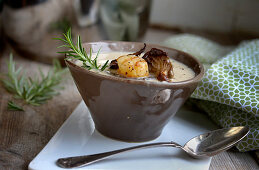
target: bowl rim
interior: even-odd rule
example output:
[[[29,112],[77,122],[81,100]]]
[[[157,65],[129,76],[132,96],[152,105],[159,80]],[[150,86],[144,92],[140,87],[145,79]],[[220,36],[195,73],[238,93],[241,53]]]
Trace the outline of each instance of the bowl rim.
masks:
[[[92,71],[88,70],[77,65],[71,61],[69,60],[65,60],[66,65],[75,69],[79,71],[84,72],[90,75],[94,76],[108,80],[125,83],[141,85],[147,86],[166,87],[170,88],[171,87],[179,86],[183,86],[194,83],[198,83],[202,78],[204,76],[204,72],[205,72],[204,68],[200,61],[193,56],[185,52],[172,48],[155,44],[149,43],[145,43],[148,45],[154,46],[156,48],[164,48],[164,49],[176,51],[185,55],[186,55],[194,60],[198,64],[200,71],[201,72],[191,79],[185,80],[186,81],[173,82],[167,83],[169,82],[149,81],[144,81],[140,79],[132,78],[127,78],[116,76],[102,74]],[[136,42],[116,41],[97,41],[95,42],[86,42],[82,44],[83,46],[87,44],[91,45],[94,44],[104,43],[109,44],[113,43],[132,44],[142,44],[145,42]]]

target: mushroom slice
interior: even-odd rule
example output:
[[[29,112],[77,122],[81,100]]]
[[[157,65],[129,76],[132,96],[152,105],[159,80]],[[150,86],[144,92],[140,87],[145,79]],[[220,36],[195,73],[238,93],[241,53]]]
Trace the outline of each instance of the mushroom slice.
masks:
[[[144,42],[144,47],[138,51],[132,54],[128,54],[130,55],[133,55],[138,56],[145,51],[146,45]]]
[[[171,62],[169,58],[165,52],[161,50],[156,48],[152,48],[152,49],[144,54],[143,59],[148,63],[149,71],[150,72],[155,74],[157,79],[160,81],[170,81],[171,78],[173,78],[173,67]]]
[[[117,59],[115,59],[111,61],[110,65],[110,69],[118,69],[119,68],[118,65]]]

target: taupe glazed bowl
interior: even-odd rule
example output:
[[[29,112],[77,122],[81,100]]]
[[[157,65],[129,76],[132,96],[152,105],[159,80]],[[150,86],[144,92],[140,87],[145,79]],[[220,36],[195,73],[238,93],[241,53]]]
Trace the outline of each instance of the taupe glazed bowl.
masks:
[[[192,79],[185,81],[174,83],[149,82],[141,80],[118,77],[105,75],[90,71],[75,65],[74,61],[66,61],[67,66],[68,66],[79,91],[83,99],[90,111],[97,130],[101,133],[106,136],[124,141],[135,142],[149,141],[158,137],[167,123],[175,114],[195,89],[198,83],[204,75],[204,70],[199,61],[190,55],[174,49],[151,44],[147,44],[146,51],[148,51],[152,48],[158,48],[168,53],[168,56],[187,65],[194,71],[196,76]],[[116,51],[135,52],[143,47],[143,43],[133,42],[120,42],[109,41],[105,42],[95,42],[83,44],[88,53],[91,46],[94,52],[96,52],[101,48],[101,53],[112,52]]]

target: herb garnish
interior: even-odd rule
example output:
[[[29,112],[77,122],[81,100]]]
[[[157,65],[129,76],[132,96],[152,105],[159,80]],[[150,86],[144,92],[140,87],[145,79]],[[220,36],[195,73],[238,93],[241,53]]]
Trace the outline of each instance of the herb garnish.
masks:
[[[12,101],[9,101],[8,104],[8,110],[19,111],[24,111],[22,107],[20,106],[19,106]]]
[[[66,47],[72,49],[69,51],[62,51],[57,53],[64,53],[69,57],[73,57],[71,58],[77,59],[83,62],[83,67],[89,70],[94,69],[100,70],[103,71],[108,65],[109,60],[107,60],[105,64],[102,66],[97,64],[97,58],[99,54],[100,50],[100,48],[98,51],[95,58],[93,60],[92,57],[92,48],[90,48],[90,53],[89,55],[87,54],[85,49],[82,46],[82,44],[80,36],[77,37],[77,41],[76,45],[73,43],[72,38],[71,32],[71,28],[68,30],[66,34],[65,33],[63,34],[65,38],[66,39],[59,38],[55,38],[56,40],[60,40],[66,43],[67,44],[58,47],[58,48],[62,47]]]
[[[16,68],[15,62],[13,61],[13,57],[11,53],[8,65],[8,74],[7,74],[5,79],[2,79],[5,88],[11,93],[13,93],[15,98],[22,99],[27,103],[32,105],[36,105],[37,106],[44,103],[49,99],[50,99],[55,95],[60,94],[56,91],[62,79],[64,73],[67,72],[67,69],[63,69],[60,64],[57,60],[53,62],[54,66],[53,67],[45,76],[39,67],[40,77],[39,75],[40,79],[38,77],[34,79],[30,77],[25,77],[25,73],[21,73],[22,67]]]

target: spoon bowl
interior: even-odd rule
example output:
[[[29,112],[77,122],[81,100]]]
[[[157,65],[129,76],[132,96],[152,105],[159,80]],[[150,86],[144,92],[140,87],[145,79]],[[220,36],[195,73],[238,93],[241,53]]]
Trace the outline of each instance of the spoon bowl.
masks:
[[[206,157],[210,157],[228,149],[241,140],[249,133],[249,129],[247,127],[243,126],[238,126],[240,127],[232,127],[224,129],[221,129],[202,134],[195,137],[188,141],[182,148],[186,152],[193,157],[197,158]]]
[[[204,158],[213,156],[219,153],[228,149],[241,140],[249,133],[249,129],[244,126],[239,126],[237,127],[232,127],[223,129],[219,129],[199,135],[195,137],[190,140],[183,146],[175,142],[168,142],[152,143],[121,149],[108,152],[100,153],[91,155],[71,157],[65,158],[61,158],[56,161],[57,165],[63,168],[69,168],[80,167],[91,164],[98,161],[102,160],[113,155],[129,151],[140,149],[158,147],[173,147],[180,148],[186,152],[186,153],[195,158]]]

